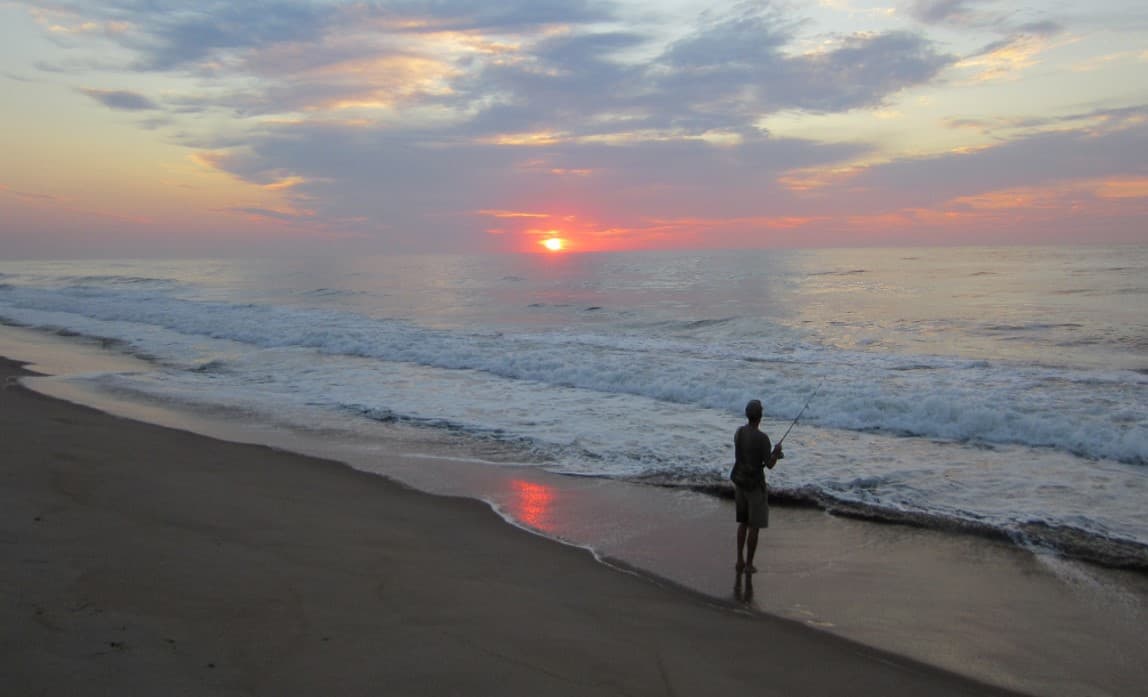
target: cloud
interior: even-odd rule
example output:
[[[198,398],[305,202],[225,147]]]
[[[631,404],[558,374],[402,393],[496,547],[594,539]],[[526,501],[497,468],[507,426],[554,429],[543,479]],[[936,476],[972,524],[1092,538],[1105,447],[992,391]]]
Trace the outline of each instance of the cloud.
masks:
[[[806,102],[812,107],[828,111],[840,111],[881,104],[886,98],[908,87],[927,83],[953,61],[953,57],[938,53],[930,42],[917,35],[906,32],[892,32],[878,35],[857,35],[848,37],[835,49],[823,55],[810,57],[806,65],[799,65],[794,81],[803,87],[798,103]]]
[[[1061,23],[1050,20],[1040,21],[1022,24],[1016,27],[1016,33],[1024,35],[1031,35],[1045,38],[1059,35],[1067,31]]]
[[[764,14],[721,22],[673,45],[658,63],[666,69],[654,82],[659,87],[658,104],[663,109],[679,103],[678,111],[689,111],[680,118],[692,117],[702,124],[725,122],[726,127],[744,128],[766,113],[790,109],[833,112],[878,105],[901,89],[928,82],[954,59],[939,53],[925,38],[906,32],[841,36],[827,51],[792,54],[792,27]]]
[[[993,191],[1057,185],[1072,181],[1111,178],[1134,178],[1148,176],[1148,164],[1140,154],[1148,150],[1148,106],[1131,109],[1105,110],[1067,116],[1057,120],[1064,125],[1076,123],[1074,127],[1035,133],[967,153],[950,153],[927,158],[907,159],[869,168],[848,181],[848,185],[833,195],[855,197],[856,201],[844,203],[860,205],[874,191],[886,192],[883,199],[901,206],[938,206],[951,199],[978,195]]]
[[[907,7],[909,15],[921,22],[933,24],[948,22],[959,22],[967,21],[973,14],[973,6],[983,4],[983,0],[912,0]]]
[[[1018,118],[953,118],[944,122],[947,127],[955,129],[968,129],[990,134],[1000,134],[1006,132],[1019,133],[1024,136],[1031,136],[1051,129],[1062,131],[1069,130],[1096,135],[1137,127],[1140,123],[1148,121],[1148,106],[1132,106],[1134,107],[1092,109],[1087,111],[1044,116],[1033,116]]]
[[[311,216],[306,213],[287,212],[257,207],[233,207],[226,209],[226,211],[236,213],[261,219],[269,219],[281,222],[292,223],[310,220]]]
[[[526,132],[544,129],[573,136],[654,133],[694,136],[722,130],[752,138],[757,132],[756,123],[768,113],[789,109],[831,112],[878,105],[902,89],[928,82],[956,58],[941,54],[925,38],[905,32],[841,36],[832,48],[814,53],[792,53],[794,23],[767,13],[753,13],[707,24],[669,46],[647,63],[633,64],[618,56],[645,43],[646,38],[636,33],[566,35],[542,40],[521,60],[500,62],[485,66],[454,85],[453,105],[484,105],[470,124],[470,133],[501,131]]]
[[[177,0],[111,0],[96,3],[79,0],[61,0],[45,3],[46,8],[63,15],[81,18],[78,26],[110,24],[121,28],[109,38],[138,54],[137,69],[152,71],[172,70],[205,60],[222,50],[247,48],[276,42],[313,40],[319,36],[334,10],[333,6],[316,3],[267,0],[232,2],[228,0],[200,0],[196,3]]]
[[[972,57],[985,56],[1015,50],[1018,46],[1029,45],[1044,45],[1047,40],[1064,32],[1062,25],[1049,21],[1023,25],[1010,32],[1003,38],[992,42],[973,54]]]
[[[455,30],[516,29],[559,24],[584,24],[616,19],[611,3],[592,0],[503,0],[497,3],[486,0],[438,0],[429,4],[423,0],[404,0],[387,4],[381,14],[386,17],[417,18],[434,17],[426,23],[430,28]]]
[[[135,92],[124,90],[111,90],[89,89],[79,89],[79,91],[110,108],[118,110],[130,111],[153,110],[160,108],[157,104],[145,96]]]
[[[803,228],[832,215],[814,192],[784,185],[785,176],[799,170],[841,171],[868,153],[868,146],[774,137],[758,125],[776,112],[838,113],[885,106],[906,90],[931,83],[958,60],[919,32],[899,31],[819,35],[817,44],[806,43],[800,19],[772,9],[706,16],[668,41],[649,26],[620,23],[616,4],[541,0],[351,3],[266,1],[244,3],[161,0],[114,0],[98,3],[53,2],[83,20],[117,24],[123,31],[85,35],[84,41],[112,42],[131,56],[124,69],[181,77],[182,90],[164,90],[164,118],[148,122],[200,152],[199,163],[275,192],[284,205],[229,208],[230,213],[293,225],[323,227],[386,240],[393,250],[464,248],[479,238],[503,246],[512,235],[487,233],[532,230],[540,220],[489,215],[490,211],[521,211],[563,220],[603,239],[677,234],[720,226],[716,221],[781,229]],[[871,192],[904,185],[903,204],[947,200],[943,178],[953,176],[961,193],[977,182],[972,162],[1009,168],[999,149],[999,163],[983,155],[908,161],[865,170],[828,190],[864,210],[880,205]],[[89,89],[82,92],[113,109],[159,109],[142,93]],[[979,8],[980,2],[915,3],[919,17],[950,22]],[[1037,38],[1054,34],[1058,25],[1034,22],[1023,35]],[[994,56],[1017,45],[1006,41],[981,53]]]
[[[775,180],[786,170],[811,164],[828,165],[860,155],[858,146],[823,145],[801,140],[764,138],[733,148],[714,147],[702,141],[652,140],[617,145],[589,142],[563,142],[541,147],[459,142],[444,146],[428,134],[392,133],[380,128],[349,129],[329,124],[282,124],[223,155],[201,158],[202,162],[260,186],[293,176],[299,182],[282,193],[298,207],[314,211],[315,221],[347,220],[345,228],[388,238],[391,250],[420,251],[472,245],[491,228],[491,210],[526,212],[549,216],[575,216],[588,235],[619,228],[640,229],[648,217],[750,217],[791,197]],[[521,232],[537,226],[537,221],[507,216],[499,218],[499,229]],[[572,171],[583,173],[573,178],[563,173]]]
[[[988,29],[1002,36],[961,59],[955,66],[974,71],[972,81],[977,82],[986,82],[1004,79],[1017,79],[1023,71],[1037,64],[1041,54],[1056,46],[1054,39],[1065,32],[1065,28],[1058,22],[1047,20],[1024,23],[1013,26],[1007,21],[999,19],[983,22]]]
[[[4,184],[0,184],[0,194],[8,195],[31,201],[57,201],[58,197],[48,194],[19,191],[12,188]]]
[[[901,89],[931,80],[950,61],[921,36],[900,32],[846,36],[830,51],[793,55],[791,46],[798,23],[768,9],[710,21],[645,64],[625,59],[625,53],[657,47],[652,33],[603,29],[602,24],[615,18],[614,6],[605,3],[526,0],[495,3],[457,0],[347,4],[269,0],[256,2],[153,0],[115,0],[99,3],[59,0],[50,5],[81,23],[115,23],[130,29],[101,37],[135,53],[137,71],[180,71],[211,79],[216,88],[184,95],[176,102],[189,110],[225,109],[242,116],[357,109],[401,109],[448,110],[439,116],[473,122],[473,132],[532,129],[541,122],[570,121],[584,134],[611,130],[607,123],[631,122],[631,128],[680,128],[693,134],[715,129],[746,129],[766,111],[788,108],[833,111],[874,105]]]
[[[178,70],[210,78],[208,87],[165,98],[165,105],[188,114],[222,110],[241,117],[284,116],[304,129],[248,122],[246,162],[262,159],[257,171],[288,171],[311,180],[340,180],[338,167],[311,166],[304,157],[277,164],[272,158],[301,150],[339,150],[342,141],[370,142],[376,156],[412,160],[432,158],[431,146],[474,156],[483,142],[565,143],[570,149],[552,152],[553,170],[593,171],[582,155],[594,140],[617,147],[667,139],[731,137],[745,144],[767,136],[755,125],[770,112],[788,109],[831,112],[879,105],[902,89],[929,82],[952,60],[919,35],[903,32],[840,36],[826,49],[803,53],[792,50],[798,22],[769,9],[709,19],[675,42],[661,48],[652,33],[602,28],[617,12],[607,3],[524,0],[502,3],[455,0],[347,5],[280,1],[244,3],[119,0],[90,4],[72,0],[55,4],[91,21],[115,22],[132,28],[109,38],[137,54],[136,70]],[[88,95],[116,108],[151,108],[155,105],[136,94],[87,91]],[[705,145],[683,146],[692,155],[708,152]],[[502,154],[499,166],[512,166],[518,157]],[[627,57],[638,51],[653,57],[640,62]],[[314,149],[299,139],[314,139]]]
[[[232,53],[287,43],[319,43],[322,38],[342,30],[365,27],[392,32],[415,33],[437,31],[515,30],[550,24],[596,22],[612,18],[603,4],[584,0],[505,0],[495,3],[472,0],[456,0],[341,3],[312,0],[114,0],[49,0],[30,4],[39,16],[52,16],[51,32],[74,34],[90,33],[96,28],[113,26],[115,30],[100,33],[137,54],[136,69],[153,71],[201,68]],[[68,23],[56,22],[65,17]]]
[[[910,0],[906,6],[907,15],[921,23],[968,29],[983,29],[1011,35],[1026,35],[1048,38],[1066,31],[1060,22],[1045,18],[1029,21],[1020,21],[1027,13],[1014,10],[994,10],[992,6],[1000,4],[1000,0]]]
[[[1100,110],[1048,119],[1040,125],[1054,130],[1031,132],[981,148],[855,167],[843,172],[830,167],[815,187],[802,193],[817,206],[807,209],[817,219],[810,226],[811,234],[839,240],[849,235],[864,243],[913,244],[934,239],[966,243],[1033,242],[1043,243],[1112,241],[1144,243],[1142,220],[1148,213],[1148,167],[1139,155],[1148,145],[1148,105],[1130,109]],[[779,212],[797,216],[803,210],[791,200]],[[963,126],[982,127],[974,121]]]

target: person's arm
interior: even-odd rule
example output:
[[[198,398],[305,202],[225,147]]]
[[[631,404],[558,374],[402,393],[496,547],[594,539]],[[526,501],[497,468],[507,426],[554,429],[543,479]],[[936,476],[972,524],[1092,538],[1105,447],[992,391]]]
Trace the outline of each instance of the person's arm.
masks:
[[[783,459],[784,455],[780,441],[776,446],[774,446],[770,454],[767,458],[766,466],[770,469],[774,468],[778,460]]]

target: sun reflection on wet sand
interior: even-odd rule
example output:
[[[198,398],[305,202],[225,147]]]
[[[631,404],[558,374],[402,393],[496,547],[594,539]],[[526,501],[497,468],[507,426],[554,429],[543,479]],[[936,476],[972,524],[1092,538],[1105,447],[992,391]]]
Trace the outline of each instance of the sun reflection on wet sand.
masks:
[[[515,479],[510,482],[514,495],[510,505],[512,515],[527,525],[536,529],[544,531],[553,531],[554,525],[551,516],[555,493],[552,487],[536,483]]]

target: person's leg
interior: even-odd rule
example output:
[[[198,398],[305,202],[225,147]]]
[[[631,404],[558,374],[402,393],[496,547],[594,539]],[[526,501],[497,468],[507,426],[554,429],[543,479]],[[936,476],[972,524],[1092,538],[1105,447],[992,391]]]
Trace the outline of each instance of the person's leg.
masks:
[[[739,487],[735,486],[735,508],[736,514],[735,519],[738,524],[737,537],[737,558],[736,569],[739,573],[743,570],[745,565],[744,556],[744,550],[747,533],[747,523],[749,519],[749,515],[748,500],[743,490]]]
[[[740,572],[745,568],[746,564],[743,554],[747,539],[747,525],[744,523],[739,523],[737,533],[737,559],[736,570]]]
[[[748,528],[748,534],[746,537],[746,545],[747,547],[744,567],[747,573],[754,573],[756,569],[753,563],[758,541],[759,529],[755,527]]]

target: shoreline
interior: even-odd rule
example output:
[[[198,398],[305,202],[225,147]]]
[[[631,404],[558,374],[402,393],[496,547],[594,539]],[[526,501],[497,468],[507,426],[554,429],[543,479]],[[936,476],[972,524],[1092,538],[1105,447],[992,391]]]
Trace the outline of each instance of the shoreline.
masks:
[[[2,671],[13,690],[134,694],[367,694],[380,688],[407,694],[469,693],[534,694],[546,689],[571,694],[697,694],[771,684],[786,694],[1016,694],[769,615],[736,613],[634,574],[619,573],[593,561],[587,553],[509,527],[478,501],[431,496],[344,465],[253,445],[231,443],[124,419],[43,396],[14,382],[14,363],[0,360],[0,410],[9,451],[4,467],[4,542],[7,546]],[[749,663],[735,650],[760,643],[772,645]]]
[[[966,535],[990,541],[1009,543],[1022,549],[1026,547],[1046,550],[1067,560],[1083,562],[1099,567],[1148,575],[1148,544],[1112,536],[1102,537],[1074,528],[1039,522],[1022,524],[1015,532],[964,518],[945,518],[935,515],[865,506],[823,495],[771,489],[769,495],[771,509],[782,507],[813,510],[836,516],[879,525],[903,526],[957,535]],[[688,490],[723,499],[734,500],[733,488],[704,485],[651,483],[651,486]]]
[[[1122,583],[1119,572],[1073,581],[1075,570],[1049,569],[1049,560],[979,539],[962,540],[936,531],[903,529],[840,519],[810,510],[784,510],[764,541],[769,564],[757,578],[757,595],[750,604],[734,599],[723,553],[732,531],[727,502],[698,502],[702,494],[681,491],[651,492],[652,487],[597,481],[575,481],[555,475],[416,458],[389,457],[384,465],[355,460],[355,452],[334,452],[328,442],[275,445],[285,457],[314,456],[369,477],[389,480],[411,489],[480,501],[502,529],[524,528],[548,545],[570,547],[587,561],[617,576],[634,575],[684,601],[739,616],[765,617],[839,639],[883,655],[1036,694],[1061,695],[1119,695],[1143,681],[1146,671],[1135,663],[1147,640],[1125,631],[1125,597],[1107,592]],[[1134,580],[1130,596],[1135,615],[1142,615],[1148,588]],[[544,518],[527,521],[529,497],[549,497]],[[602,517],[623,517],[615,526],[626,531],[600,529]],[[175,420],[177,432],[200,430]],[[589,560],[586,548],[605,565]],[[1067,630],[1080,636],[1056,637]]]

